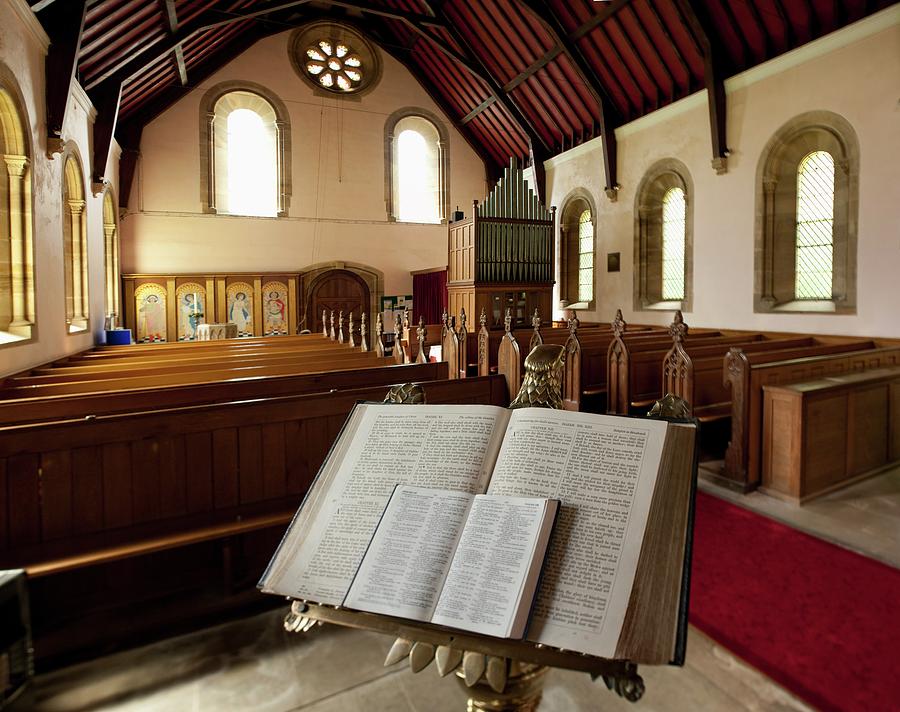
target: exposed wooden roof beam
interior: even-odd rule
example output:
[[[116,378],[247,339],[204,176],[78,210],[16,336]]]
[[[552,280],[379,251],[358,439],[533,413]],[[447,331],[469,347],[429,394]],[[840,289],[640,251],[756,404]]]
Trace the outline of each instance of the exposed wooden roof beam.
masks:
[[[618,195],[616,138],[614,132],[615,126],[621,124],[622,120],[618,114],[606,89],[598,80],[594,71],[575,41],[575,33],[568,36],[560,20],[552,11],[546,0],[523,0],[524,4],[534,12],[554,40],[565,52],[574,65],[586,87],[597,102],[600,110],[600,130],[602,138],[602,149],[604,162],[605,192],[610,201],[615,201]],[[628,2],[620,2],[614,11],[621,9]],[[606,10],[612,14],[611,7]]]
[[[174,34],[178,28],[178,23],[177,10],[175,6],[175,0],[158,0],[164,15],[167,19],[168,29],[170,35]],[[179,45],[174,48],[173,57],[179,77],[180,81],[183,86],[187,85],[188,79],[182,46]]]
[[[71,0],[60,4],[51,11],[42,16],[42,23],[51,41],[45,62],[48,146],[48,155],[52,156],[62,151],[63,144],[62,135],[71,90],[76,71],[83,33],[86,13],[86,0]]]
[[[701,4],[695,0],[676,0],[678,6],[701,45],[704,61],[704,76],[708,99],[711,137],[713,156],[711,163],[717,174],[727,173],[727,158],[729,154],[726,136],[726,97],[724,87],[724,50],[721,46],[710,19]]]
[[[603,10],[587,21],[569,35],[570,40],[575,41],[586,35],[631,2],[631,0],[614,0],[605,6]]]
[[[122,90],[122,85],[106,85],[102,91],[96,93],[91,97],[97,110],[97,117],[93,126],[93,149],[91,185],[94,195],[99,195],[108,181],[106,171],[110,150],[115,133]]]

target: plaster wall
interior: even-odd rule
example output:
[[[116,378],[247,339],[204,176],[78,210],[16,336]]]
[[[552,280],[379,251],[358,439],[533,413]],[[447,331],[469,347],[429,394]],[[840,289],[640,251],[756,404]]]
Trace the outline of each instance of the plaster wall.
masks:
[[[619,307],[628,322],[661,324],[671,322],[672,312],[636,311],[633,296],[635,191],[644,173],[659,159],[676,158],[688,166],[694,187],[693,309],[684,318],[690,325],[839,334],[900,337],[897,282],[900,269],[900,53],[900,7],[896,6],[726,81],[727,117],[728,173],[718,176],[711,167],[710,131],[705,90],[617,130],[619,198],[611,203],[604,194],[602,153],[599,139],[557,156],[547,163],[549,202],[562,208],[571,192],[581,187],[592,193],[598,208],[595,253],[595,312],[580,312],[581,319],[609,321]],[[765,144],[780,127],[800,113],[822,109],[842,115],[853,127],[860,143],[860,167],[856,315],[753,313],[754,239],[757,165]],[[606,272],[606,254],[621,252],[621,272]]]
[[[288,58],[289,31],[262,40],[221,69],[144,128],[141,143],[141,156],[127,216],[122,221],[122,260],[124,273],[299,270],[318,263],[343,261],[367,264],[384,273],[386,294],[409,294],[412,290],[410,271],[447,264],[447,226],[388,222],[385,189],[384,125],[390,114],[403,107],[421,107],[441,117],[449,129],[449,178],[451,209],[457,205],[469,213],[473,199],[483,199],[486,189],[484,164],[415,79],[401,64],[379,49],[383,64],[382,78],[376,87],[357,99],[322,95],[296,74]],[[288,218],[255,218],[201,213],[200,105],[203,95],[216,84],[239,79],[263,85],[287,104],[291,126],[293,188]]]
[[[90,106],[86,96],[78,88],[71,96],[62,138],[73,143],[82,159],[85,182],[90,308],[89,329],[82,333],[68,334],[65,319],[62,229],[63,159],[58,155],[53,159],[46,158],[47,142],[44,63],[48,41],[36,18],[31,22],[24,18],[31,12],[24,0],[0,1],[0,60],[14,75],[25,101],[26,121],[30,142],[33,179],[33,224],[36,325],[31,340],[0,345],[0,377],[89,348],[99,339],[104,325],[105,297],[104,243],[102,225],[102,194],[95,197],[90,191],[90,164],[92,152]],[[114,176],[113,185],[117,182],[118,155],[113,150],[107,175]]]

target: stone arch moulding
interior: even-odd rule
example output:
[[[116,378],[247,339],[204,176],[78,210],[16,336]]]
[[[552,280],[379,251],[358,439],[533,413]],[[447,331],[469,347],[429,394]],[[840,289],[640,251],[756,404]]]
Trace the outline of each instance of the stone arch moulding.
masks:
[[[88,187],[83,158],[77,144],[70,140],[65,143],[61,156],[62,174],[61,189],[62,221],[62,237],[64,245],[64,257],[63,264],[66,293],[66,329],[68,334],[84,333],[90,329],[90,304],[89,285],[90,273],[87,228],[87,203]]]
[[[359,263],[334,261],[314,264],[301,271],[301,303],[305,312],[300,319],[300,329],[311,328],[307,325],[316,323],[313,315],[305,314],[306,306],[316,281],[325,274],[333,270],[343,270],[350,272],[363,281],[368,288],[370,297],[370,302],[367,316],[369,333],[369,338],[374,332],[374,321],[380,309],[381,299],[384,295],[384,276],[383,272],[371,266]]]
[[[0,63],[0,180],[0,263],[5,265],[0,270],[0,293],[4,307],[0,311],[0,345],[23,343],[35,337],[36,323],[34,251],[33,170],[34,147],[30,130],[31,123],[25,99],[15,75],[4,63]]]
[[[777,130],[763,148],[757,167],[755,188],[756,202],[754,234],[754,311],[758,313],[791,312],[856,314],[856,263],[858,222],[860,149],[857,135],[851,124],[841,115],[825,110],[815,110],[795,116]],[[797,171],[800,161],[815,150],[825,150],[833,156],[835,170],[833,228],[832,298],[828,300],[797,300],[794,293],[796,229]]]
[[[419,117],[426,120],[434,126],[439,136],[440,163],[439,168],[441,191],[442,224],[446,224],[450,215],[450,175],[449,156],[450,134],[445,122],[437,114],[421,107],[407,106],[394,111],[386,120],[384,129],[385,203],[388,221],[397,222],[397,211],[395,207],[394,184],[394,129],[401,120],[410,117]]]
[[[255,82],[242,80],[232,80],[217,84],[209,89],[201,98],[199,112],[200,199],[202,212],[216,214],[215,165],[215,143],[214,128],[216,103],[226,94],[240,91],[255,94],[270,104],[275,113],[275,120],[278,160],[278,217],[288,217],[292,192],[292,147],[290,115],[286,104],[273,92],[264,86]]]
[[[583,309],[590,310],[595,308],[597,291],[597,276],[598,216],[596,202],[591,192],[581,186],[570,191],[561,202],[561,209],[557,211],[558,219],[558,250],[559,260],[557,277],[560,288],[559,309]],[[593,268],[593,299],[587,303],[580,303],[577,298],[577,279],[574,285],[570,284],[570,262],[573,256],[569,254],[569,243],[574,229],[577,241],[578,220],[584,209],[590,210],[593,233],[594,263]],[[573,288],[576,292],[573,299]]]
[[[676,158],[665,158],[655,162],[647,169],[637,187],[634,206],[634,274],[633,297],[635,310],[669,310],[678,309],[684,312],[691,312],[693,293],[693,213],[694,188],[689,168]],[[684,299],[674,301],[662,299],[662,202],[666,192],[675,187],[683,189],[685,198],[684,271]]]

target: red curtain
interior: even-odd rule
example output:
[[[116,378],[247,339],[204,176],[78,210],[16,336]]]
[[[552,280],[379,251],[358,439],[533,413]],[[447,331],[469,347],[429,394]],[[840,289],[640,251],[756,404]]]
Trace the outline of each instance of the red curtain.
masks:
[[[418,322],[420,316],[424,318],[426,324],[440,324],[442,313],[447,309],[447,270],[442,271],[413,275],[413,310],[415,321]]]

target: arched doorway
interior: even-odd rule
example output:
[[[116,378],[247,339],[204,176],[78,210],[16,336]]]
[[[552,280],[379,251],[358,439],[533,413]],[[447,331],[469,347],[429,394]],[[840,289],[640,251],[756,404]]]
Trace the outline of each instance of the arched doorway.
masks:
[[[308,291],[306,327],[317,333],[321,333],[323,329],[322,316],[323,309],[329,312],[334,311],[336,315],[342,310],[346,318],[352,311],[354,315],[354,321],[358,323],[362,312],[370,310],[370,290],[362,278],[350,271],[341,269],[333,269],[317,276]],[[371,313],[366,317],[371,319]]]

